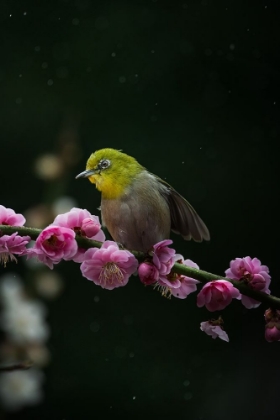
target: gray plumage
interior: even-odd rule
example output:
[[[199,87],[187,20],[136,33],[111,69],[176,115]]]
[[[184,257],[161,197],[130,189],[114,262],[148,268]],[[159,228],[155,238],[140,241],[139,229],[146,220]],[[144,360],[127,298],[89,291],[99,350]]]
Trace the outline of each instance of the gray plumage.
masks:
[[[171,230],[181,235],[187,240],[193,239],[198,242],[210,239],[209,231],[204,223],[190,204],[176,191],[167,183],[161,179],[144,169],[142,172],[137,175],[131,185],[127,187],[123,196],[117,199],[101,199],[101,207],[102,223],[106,226],[112,237],[115,241],[121,243],[125,248],[135,250],[147,252],[156,242],[169,238]]]

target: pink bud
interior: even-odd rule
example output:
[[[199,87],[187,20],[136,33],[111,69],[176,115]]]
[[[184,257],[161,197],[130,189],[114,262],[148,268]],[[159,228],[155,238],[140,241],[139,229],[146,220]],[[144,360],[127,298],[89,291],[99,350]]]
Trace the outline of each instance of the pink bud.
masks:
[[[265,338],[268,342],[279,341],[280,341],[280,331],[275,325],[271,327],[270,328],[268,324],[265,329]]]
[[[138,274],[141,281],[143,283],[146,285],[149,285],[155,283],[159,278],[159,272],[157,268],[151,263],[147,262],[142,262],[144,263],[141,263],[138,269]]]
[[[91,238],[97,234],[100,231],[101,227],[100,223],[97,221],[90,218],[85,218],[82,222],[81,230],[85,233],[86,237]]]

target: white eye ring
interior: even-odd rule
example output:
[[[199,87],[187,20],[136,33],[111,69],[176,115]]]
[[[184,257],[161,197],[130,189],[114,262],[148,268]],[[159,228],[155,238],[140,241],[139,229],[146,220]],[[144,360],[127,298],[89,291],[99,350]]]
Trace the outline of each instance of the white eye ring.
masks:
[[[107,159],[102,160],[100,161],[98,166],[99,166],[100,169],[105,169],[109,167],[111,162]]]

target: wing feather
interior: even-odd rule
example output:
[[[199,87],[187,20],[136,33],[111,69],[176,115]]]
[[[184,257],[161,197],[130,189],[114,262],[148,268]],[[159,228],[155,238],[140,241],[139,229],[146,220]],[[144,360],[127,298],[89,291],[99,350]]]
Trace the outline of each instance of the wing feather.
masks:
[[[188,240],[192,239],[197,242],[201,242],[203,240],[210,240],[210,235],[208,229],[203,221],[189,202],[183,197],[172,187],[166,182],[159,178],[158,180],[166,187],[163,192],[168,203],[170,209],[171,221],[171,228],[173,232],[177,233],[182,235],[184,239]]]

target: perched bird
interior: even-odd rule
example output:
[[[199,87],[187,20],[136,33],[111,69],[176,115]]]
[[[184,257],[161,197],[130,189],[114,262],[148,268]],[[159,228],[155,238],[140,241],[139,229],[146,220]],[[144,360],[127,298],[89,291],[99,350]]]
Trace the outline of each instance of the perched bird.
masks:
[[[95,184],[97,189],[101,192],[101,214],[102,224],[106,226],[114,241],[118,242],[128,249],[146,252],[156,243],[170,237],[170,231],[180,234],[187,240],[193,239],[198,242],[210,239],[209,231],[192,206],[169,184],[147,170],[132,157],[120,151],[110,148],[105,148],[92,153],[86,164],[86,169],[75,178],[88,178],[90,182]]]

